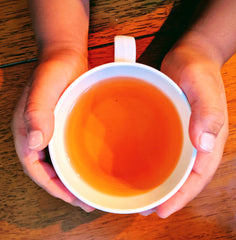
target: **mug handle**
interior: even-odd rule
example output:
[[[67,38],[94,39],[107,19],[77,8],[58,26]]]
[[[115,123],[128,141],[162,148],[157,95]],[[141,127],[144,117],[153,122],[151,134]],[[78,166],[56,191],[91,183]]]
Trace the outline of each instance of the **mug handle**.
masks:
[[[130,36],[115,36],[114,41],[114,61],[117,62],[126,62],[135,63],[136,61],[136,47],[135,38]]]

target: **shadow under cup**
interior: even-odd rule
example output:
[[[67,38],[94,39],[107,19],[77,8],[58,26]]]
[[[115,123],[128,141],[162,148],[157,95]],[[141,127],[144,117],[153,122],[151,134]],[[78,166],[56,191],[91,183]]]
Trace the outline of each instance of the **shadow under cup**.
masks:
[[[114,213],[132,213],[141,212],[150,209],[159,205],[176,193],[183,184],[191,172],[196,156],[196,150],[193,146],[189,138],[189,134],[188,130],[191,111],[186,97],[177,85],[165,75],[157,70],[142,64],[134,63],[115,62],[100,66],[89,71],[84,74],[72,83],[66,90],[59,100],[55,110],[55,120],[54,133],[49,145],[49,150],[53,165],[58,176],[67,188],[78,198],[89,205],[101,210]],[[143,193],[135,195],[119,196],[109,194],[97,190],[85,181],[78,173],[73,166],[67,152],[65,138],[65,131],[68,117],[73,107],[80,96],[92,86],[97,83],[117,76],[120,77],[127,77],[139,79],[151,84],[163,92],[173,103],[179,115],[182,126],[183,134],[183,145],[178,162],[175,168],[166,180],[155,188]]]

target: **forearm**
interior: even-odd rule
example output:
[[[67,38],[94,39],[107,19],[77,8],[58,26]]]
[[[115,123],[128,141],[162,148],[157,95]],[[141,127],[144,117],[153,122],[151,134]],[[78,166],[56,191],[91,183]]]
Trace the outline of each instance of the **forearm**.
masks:
[[[56,52],[64,49],[68,51],[69,50],[84,54],[85,51],[87,51],[88,33],[89,21],[89,0],[72,0],[68,1],[60,0],[39,0],[29,0],[29,4],[32,15],[32,18],[35,31],[36,38],[40,49],[41,54],[47,52],[47,53]]]
[[[232,54],[236,51],[236,19],[235,15],[236,5],[236,0],[209,0],[207,5],[203,12],[201,12],[196,20],[187,33],[181,38],[179,43],[192,44],[207,54],[211,57],[221,65],[230,58]]]

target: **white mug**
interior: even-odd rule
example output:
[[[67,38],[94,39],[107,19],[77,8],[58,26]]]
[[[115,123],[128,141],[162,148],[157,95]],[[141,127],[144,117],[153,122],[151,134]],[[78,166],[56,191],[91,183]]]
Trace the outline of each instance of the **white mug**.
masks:
[[[107,212],[123,214],[142,212],[153,208],[163,203],[177,192],[187,179],[193,167],[197,152],[190,141],[188,129],[191,110],[186,97],[179,87],[170,79],[165,75],[159,71],[143,64],[136,63],[136,49],[134,37],[118,36],[115,39],[115,62],[102,65],[92,69],[85,73],[77,79],[68,87],[60,98],[55,109],[55,123],[53,136],[49,144],[49,150],[52,163],[58,176],[69,191],[82,201],[95,208]],[[164,93],[173,103],[179,115],[181,121],[183,134],[183,145],[179,159],[175,168],[168,178],[162,184],[147,192],[132,196],[118,196],[112,195],[99,191],[85,181],[74,169],[68,156],[65,144],[65,128],[68,116],[75,103],[81,94],[95,84],[106,79],[112,78],[118,76],[129,77],[136,78],[151,84]]]

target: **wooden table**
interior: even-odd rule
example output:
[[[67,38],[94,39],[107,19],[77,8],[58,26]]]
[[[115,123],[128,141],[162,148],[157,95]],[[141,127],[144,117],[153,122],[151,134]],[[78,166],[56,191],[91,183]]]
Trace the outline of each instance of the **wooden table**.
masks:
[[[89,214],[49,195],[24,174],[14,149],[14,144],[10,126],[13,110],[24,86],[36,64],[37,48],[32,29],[26,0],[0,0],[0,155],[0,191],[1,195],[0,212],[0,240],[24,239],[67,240],[76,239],[87,240],[94,239],[141,240],[166,239],[236,239],[236,66],[236,54],[222,68],[222,75],[224,80],[228,102],[230,133],[225,149],[221,164],[209,185],[191,202],[183,209],[166,219],[161,219],[155,214],[145,217],[138,214],[126,215],[120,215],[105,213],[97,210]],[[89,63],[93,67],[113,60],[113,37],[118,34],[124,34],[136,37],[137,43],[138,61],[159,68],[162,58],[183,31],[191,16],[197,1],[175,0],[91,0],[91,18],[89,40]]]

